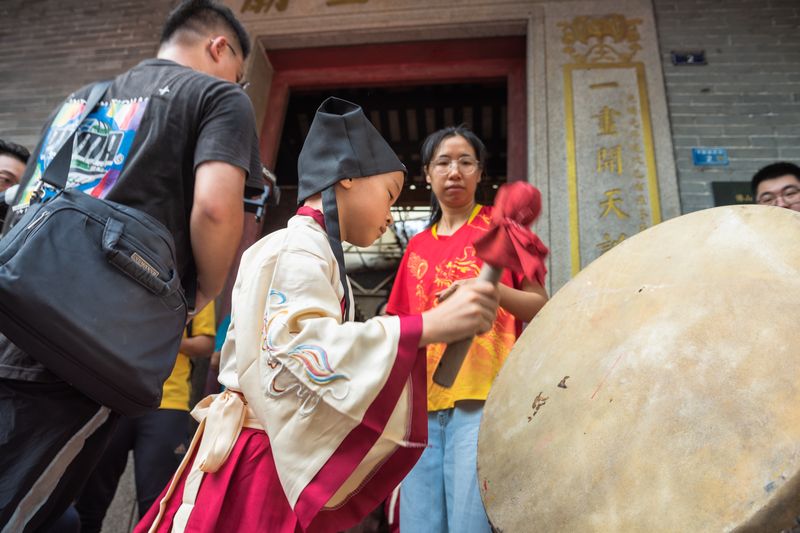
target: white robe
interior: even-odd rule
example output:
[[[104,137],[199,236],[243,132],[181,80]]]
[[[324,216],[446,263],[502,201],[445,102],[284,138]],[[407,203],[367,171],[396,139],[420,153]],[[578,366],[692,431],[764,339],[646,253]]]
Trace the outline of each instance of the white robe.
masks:
[[[220,384],[243,393],[249,406],[269,437],[277,472],[288,500],[305,528],[322,512],[363,513],[383,491],[386,497],[414,464],[426,444],[425,362],[417,347],[421,333],[421,317],[377,317],[362,323],[342,322],[342,289],[337,264],[324,231],[311,217],[298,215],[289,220],[288,227],[261,239],[244,253],[233,292],[231,322],[221,356]],[[358,501],[361,496],[368,496],[363,504]]]

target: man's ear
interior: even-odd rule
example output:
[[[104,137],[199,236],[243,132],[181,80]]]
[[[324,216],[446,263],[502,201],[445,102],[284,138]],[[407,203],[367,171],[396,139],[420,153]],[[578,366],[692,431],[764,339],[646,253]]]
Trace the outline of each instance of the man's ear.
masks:
[[[222,49],[226,47],[227,39],[223,36],[217,36],[216,38],[210,39],[208,43],[209,49],[211,56],[215,62],[220,62],[223,51]]]
[[[336,183],[347,191],[353,187],[353,179],[351,178],[347,178],[342,180]]]

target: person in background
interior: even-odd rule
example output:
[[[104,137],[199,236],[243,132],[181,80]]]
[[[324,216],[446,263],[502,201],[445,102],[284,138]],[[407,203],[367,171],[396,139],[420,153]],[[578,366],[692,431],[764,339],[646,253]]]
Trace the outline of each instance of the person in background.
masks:
[[[491,529],[479,493],[476,462],[478,433],[483,407],[493,380],[521,331],[522,323],[529,322],[549,299],[543,287],[545,274],[543,269],[537,273],[537,282],[530,282],[505,270],[498,288],[501,303],[491,329],[474,340],[452,388],[441,387],[431,380],[445,348],[445,344],[430,344],[427,348],[427,371],[428,445],[420,459],[400,487],[400,530],[411,533],[420,532],[488,533]],[[399,315],[424,312],[443,305],[457,287],[473,283],[483,263],[476,256],[472,243],[489,229],[492,208],[476,202],[476,189],[484,176],[485,148],[481,140],[465,126],[444,128],[428,136],[422,147],[423,172],[432,190],[432,214],[429,227],[411,239],[401,261],[387,306],[387,314]]]
[[[778,162],[766,166],[759,170],[753,177],[751,181],[751,185],[756,204],[769,205],[781,207],[800,212],[800,166],[787,162]]]
[[[8,188],[18,184],[24,172],[30,156],[28,149],[21,145],[8,141],[0,139],[0,193],[5,192]]]
[[[24,146],[8,141],[0,139],[0,231],[2,229],[9,205],[13,200],[15,189],[9,190],[18,184],[25,170],[28,161],[30,157],[30,153]],[[11,198],[6,197],[7,192]]]

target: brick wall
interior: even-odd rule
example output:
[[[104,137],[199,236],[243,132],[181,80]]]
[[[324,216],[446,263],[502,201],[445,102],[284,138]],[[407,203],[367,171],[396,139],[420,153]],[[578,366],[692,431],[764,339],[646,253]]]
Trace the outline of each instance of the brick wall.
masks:
[[[1,0],[0,5],[0,40],[3,50],[0,56],[0,138],[12,140],[32,148],[38,140],[41,128],[49,115],[65,96],[86,83],[111,77],[154,55],[162,23],[173,2],[167,0]]]
[[[654,4],[667,91],[683,213],[713,206],[710,181],[749,181],[757,169],[776,160],[787,160],[800,163],[800,0],[654,0]],[[728,149],[731,164],[726,167],[693,167],[691,159],[691,147],[719,147]],[[705,49],[708,66],[675,66],[671,63],[670,50]]]

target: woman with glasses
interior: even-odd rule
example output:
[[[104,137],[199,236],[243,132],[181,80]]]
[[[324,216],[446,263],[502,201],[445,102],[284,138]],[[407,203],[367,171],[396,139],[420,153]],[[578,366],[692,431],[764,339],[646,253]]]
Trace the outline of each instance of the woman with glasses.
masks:
[[[432,382],[432,377],[445,348],[444,343],[427,346],[428,445],[419,461],[401,485],[400,512],[400,529],[407,532],[489,532],[490,528],[480,496],[476,464],[477,442],[481,413],[492,382],[521,331],[522,322],[529,322],[547,301],[547,295],[543,287],[505,271],[499,287],[500,305],[493,328],[487,333],[476,338],[452,387],[444,388]],[[422,145],[423,172],[432,190],[432,214],[428,228],[411,239],[401,262],[387,306],[387,313],[401,315],[418,313],[433,307],[460,284],[467,283],[478,275],[482,262],[475,255],[472,243],[488,230],[492,207],[476,203],[476,189],[484,176],[485,146],[477,136],[463,125],[442,129],[430,135]]]

